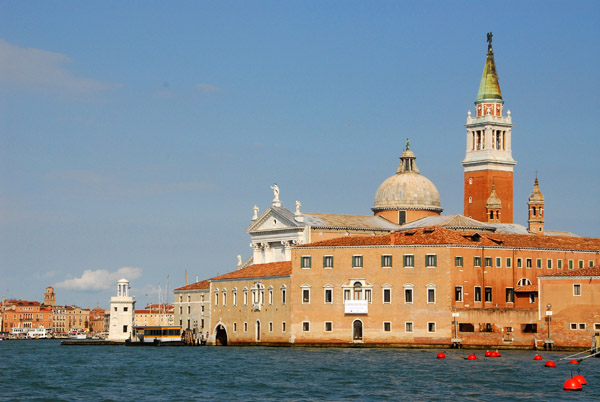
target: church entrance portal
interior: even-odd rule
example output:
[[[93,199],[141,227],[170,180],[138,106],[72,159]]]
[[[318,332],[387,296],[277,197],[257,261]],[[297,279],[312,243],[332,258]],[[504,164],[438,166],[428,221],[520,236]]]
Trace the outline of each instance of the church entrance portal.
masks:
[[[356,319],[353,323],[353,339],[355,342],[364,340],[363,339],[363,325],[362,321]]]
[[[228,339],[226,330],[224,326],[220,324],[220,325],[217,326],[216,330],[215,341],[216,345],[228,346],[227,345]]]

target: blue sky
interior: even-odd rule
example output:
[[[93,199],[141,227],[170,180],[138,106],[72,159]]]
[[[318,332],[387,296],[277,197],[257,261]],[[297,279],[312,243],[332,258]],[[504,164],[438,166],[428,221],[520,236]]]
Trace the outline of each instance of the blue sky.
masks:
[[[495,56],[503,98],[513,117],[514,197],[516,223],[526,224],[526,204],[537,171],[546,204],[546,228],[600,238],[600,169],[598,164],[600,89],[600,3],[596,1],[505,1],[492,6],[489,2],[397,1],[235,1],[195,2],[121,1],[88,2],[0,1],[0,297],[41,300],[46,285],[56,286],[57,303],[106,307],[120,277],[128,276],[139,305],[158,301],[157,288],[183,286],[186,269],[191,282],[235,269],[237,254],[250,257],[248,227],[255,203],[264,211],[272,200],[271,184],[278,183],[283,204],[291,210],[300,199],[303,211],[370,215],[375,191],[381,182],[393,174],[408,136],[422,174],[431,179],[440,191],[444,213],[462,213],[462,161],[465,151],[465,119],[476,97],[487,50],[486,32],[493,31]]]

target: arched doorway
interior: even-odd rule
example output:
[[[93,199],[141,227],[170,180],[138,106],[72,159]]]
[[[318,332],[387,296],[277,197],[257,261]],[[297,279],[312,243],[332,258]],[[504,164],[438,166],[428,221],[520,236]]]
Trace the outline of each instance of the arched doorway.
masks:
[[[227,333],[225,328],[223,325],[219,324],[216,329],[215,336],[215,341],[216,345],[218,345],[227,346],[228,340]]]
[[[362,341],[363,339],[363,324],[361,320],[355,320],[353,323],[353,341],[357,342],[358,341]]]
[[[261,325],[259,320],[256,321],[255,332],[255,338],[256,342],[260,342]]]

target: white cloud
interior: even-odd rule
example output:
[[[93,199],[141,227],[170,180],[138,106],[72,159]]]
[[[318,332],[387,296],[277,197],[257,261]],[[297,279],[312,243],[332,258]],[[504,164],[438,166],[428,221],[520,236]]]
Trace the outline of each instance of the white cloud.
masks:
[[[196,86],[201,92],[209,94],[212,94],[220,92],[223,89],[205,83],[201,83]]]
[[[4,40],[0,39],[0,81],[16,84],[27,85],[33,87],[50,87],[75,92],[84,92],[99,91],[121,87],[121,84],[110,83],[88,78],[75,77],[72,72],[65,68],[65,64],[73,62],[69,57],[63,54],[32,48],[22,48],[9,43]]]
[[[54,287],[60,289],[86,291],[99,291],[108,290],[116,286],[117,281],[122,278],[130,280],[136,279],[140,277],[143,269],[135,267],[123,267],[113,272],[111,272],[105,269],[91,270],[85,270],[80,277],[70,278],[56,284]]]

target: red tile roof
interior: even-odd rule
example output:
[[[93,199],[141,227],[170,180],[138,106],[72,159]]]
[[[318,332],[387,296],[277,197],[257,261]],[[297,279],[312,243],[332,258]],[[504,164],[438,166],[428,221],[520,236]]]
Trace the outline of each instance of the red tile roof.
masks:
[[[209,280],[206,280],[198,282],[194,283],[178,288],[174,289],[174,291],[197,290],[198,289],[210,289]]]
[[[538,292],[538,285],[522,285],[524,286],[519,286],[515,287],[514,291],[517,292]]]
[[[402,231],[380,236],[345,237],[302,245],[297,247],[324,247],[347,246],[396,245],[455,245],[478,246],[498,246],[505,247],[551,249],[582,250],[600,250],[600,238],[591,238],[551,236],[493,233],[459,232],[436,226],[431,227]]]
[[[600,277],[600,266],[595,266],[593,267],[583,268],[579,269],[569,270],[548,275],[540,276],[540,278],[549,277],[555,278],[556,277],[568,277],[591,276],[596,276]]]
[[[239,279],[261,277],[269,277],[290,275],[292,270],[292,265],[291,261],[283,261],[285,262],[280,262],[261,264],[254,264],[244,268],[210,279],[211,282],[227,279]]]

